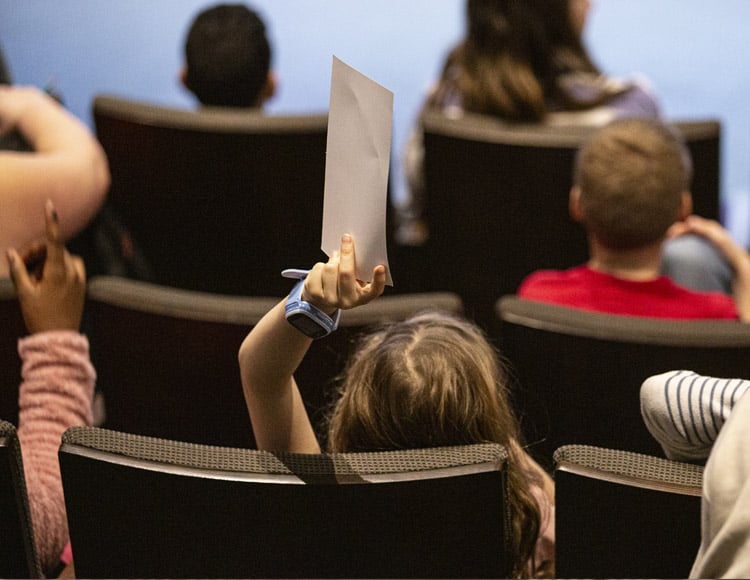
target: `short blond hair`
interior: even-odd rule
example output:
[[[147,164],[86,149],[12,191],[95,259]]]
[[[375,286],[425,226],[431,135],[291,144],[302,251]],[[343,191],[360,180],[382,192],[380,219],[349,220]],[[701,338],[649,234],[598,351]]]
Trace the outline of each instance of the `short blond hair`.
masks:
[[[630,249],[640,247],[659,241],[673,223],[679,219],[682,194],[688,192],[692,175],[692,166],[689,152],[680,135],[671,127],[658,121],[634,118],[614,121],[596,132],[580,149],[575,164],[575,183],[580,189],[580,199],[584,222],[589,231],[601,244],[614,249]]]

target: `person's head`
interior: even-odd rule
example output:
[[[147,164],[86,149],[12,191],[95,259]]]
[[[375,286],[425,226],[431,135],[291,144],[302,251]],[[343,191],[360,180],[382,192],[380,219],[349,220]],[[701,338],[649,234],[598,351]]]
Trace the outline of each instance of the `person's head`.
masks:
[[[533,10],[543,23],[551,42],[557,46],[574,47],[578,50],[583,50],[580,44],[591,5],[591,0],[530,0],[526,3],[529,10]]]
[[[183,83],[204,106],[260,107],[264,101],[272,96],[275,88],[274,78],[271,72],[271,50],[263,21],[254,11],[241,4],[218,4],[199,13],[190,26],[185,43],[185,67],[182,74]]]
[[[465,110],[475,113],[493,115],[516,121],[538,121],[544,116],[544,93],[540,78],[546,76],[549,48],[543,24],[530,3],[513,0],[466,0],[466,31],[463,42],[453,51],[446,64],[445,74],[457,75],[456,82]]]
[[[519,428],[508,399],[508,380],[497,353],[477,327],[463,319],[440,313],[424,313],[400,322],[391,323],[365,337],[351,359],[342,379],[341,392],[330,419],[328,434],[328,449],[333,452],[361,452],[458,445],[488,442],[500,443],[508,448],[514,529],[516,533],[518,562],[526,562],[530,558],[539,530],[539,508],[529,490],[531,476],[522,467]]]
[[[443,75],[459,75],[456,82],[466,110],[474,113],[496,115],[511,121],[541,121],[545,116],[548,102],[559,97],[559,75],[571,72],[599,73],[591,61],[581,41],[581,28],[585,19],[583,0],[466,0],[466,33],[463,41],[450,55]]]
[[[536,13],[543,23],[545,31],[546,41],[551,48],[552,56],[553,74],[563,74],[569,72],[588,72],[599,73],[598,69],[593,63],[583,43],[583,34],[590,8],[590,0],[529,0]]]
[[[575,165],[574,180],[575,184],[571,193],[571,215],[585,225],[590,235],[605,247],[616,250],[630,250],[661,242],[670,226],[690,213],[691,201],[689,190],[692,173],[690,154],[684,142],[674,129],[657,121],[633,118],[615,121],[595,132],[578,153]]]

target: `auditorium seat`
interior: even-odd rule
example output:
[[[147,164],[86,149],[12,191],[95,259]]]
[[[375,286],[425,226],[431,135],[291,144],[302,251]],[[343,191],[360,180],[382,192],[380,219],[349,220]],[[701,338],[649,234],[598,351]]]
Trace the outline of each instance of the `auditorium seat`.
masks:
[[[16,429],[12,423],[0,419],[0,578],[43,578],[32,524],[20,446]]]
[[[281,296],[286,285],[278,273],[289,267],[308,267],[325,256],[320,250],[327,128],[327,114],[279,116],[244,110],[213,108],[184,110],[108,95],[97,95],[92,106],[97,136],[108,156],[112,181],[99,235],[115,230],[124,235],[125,255],[137,252],[132,277],[147,276],[149,280],[160,284],[215,293]],[[96,247],[95,238],[88,241]]]
[[[63,437],[60,461],[77,576],[88,578],[509,578],[509,533],[505,495],[507,454],[502,446],[490,444],[367,453],[305,455],[197,445],[87,427],[69,429]]]
[[[254,447],[254,441],[242,390],[237,355],[244,336],[279,299],[268,297],[229,296],[179,289],[126,278],[97,276],[88,282],[86,311],[92,361],[98,373],[97,386],[103,394],[106,411],[104,426],[115,430],[198,443],[239,447]],[[399,320],[426,309],[437,309],[460,314],[462,306],[457,296],[446,292],[388,296],[356,309],[343,312],[339,330],[325,338],[314,342],[295,375],[315,427],[321,427],[334,390],[333,380],[341,371],[357,336],[368,328],[389,320]],[[289,291],[294,282],[286,279]]]
[[[562,446],[555,453],[556,541],[556,573],[559,578],[688,578],[701,539],[701,490],[703,467],[620,450],[581,445]]]
[[[0,319],[2,323],[2,331],[0,335],[0,417],[14,425],[18,425],[18,394],[21,381],[21,363],[18,351],[18,339],[26,335],[26,330],[23,318],[14,287],[10,279],[0,278]]]
[[[663,456],[662,450],[647,430],[640,414],[640,385],[649,376],[675,369],[688,369],[705,375],[721,377],[743,377],[747,375],[747,362],[750,358],[750,325],[732,321],[674,320],[632,317],[591,312],[527,300],[511,295],[500,299],[495,306],[500,326],[498,340],[503,354],[511,365],[513,380],[513,398],[530,451],[544,464],[549,465],[553,450],[565,444],[587,444]]]
[[[584,230],[568,216],[568,203],[576,151],[594,128],[509,124],[494,118],[467,114],[460,118],[450,118],[438,113],[428,113],[423,116],[424,138],[424,173],[426,196],[425,216],[430,236],[425,249],[425,289],[454,291],[462,297],[468,314],[488,329],[493,325],[493,302],[501,295],[514,293],[525,276],[540,268],[562,269],[587,261],[588,249]],[[720,124],[713,119],[691,121],[676,120],[671,123],[682,133],[693,156],[694,176],[692,187],[695,212],[708,218],[719,219]]]

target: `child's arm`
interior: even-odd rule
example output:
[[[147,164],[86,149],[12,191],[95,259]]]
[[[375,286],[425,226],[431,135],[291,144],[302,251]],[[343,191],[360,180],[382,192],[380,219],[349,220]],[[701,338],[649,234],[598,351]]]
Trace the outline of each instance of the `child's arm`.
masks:
[[[53,200],[60,217],[60,233],[63,240],[68,239],[77,233],[91,220],[103,203],[110,184],[110,176],[107,158],[100,144],[86,126],[51,97],[32,87],[10,86],[0,88],[0,134],[16,130],[32,148],[32,152],[4,151],[0,153],[0,193],[3,202],[4,222],[11,229],[2,236],[8,240],[35,239],[44,235],[44,223],[41,213],[37,218],[37,208],[42,207],[46,199]]]
[[[684,233],[688,232],[702,235],[715,245],[722,253],[733,270],[733,295],[740,321],[750,322],[750,255],[747,251],[734,241],[728,231],[716,221],[690,215],[685,222],[680,225],[680,231]]]
[[[29,336],[19,340],[23,380],[19,392],[19,423],[18,434],[21,445],[32,520],[40,558],[46,572],[58,566],[61,554],[69,538],[59,466],[57,455],[62,433],[72,425],[90,425],[92,421],[92,404],[96,374],[89,357],[88,339],[78,332],[85,300],[85,269],[82,260],[67,253],[61,241],[59,225],[53,205],[48,201],[45,212],[47,237],[22,254],[12,249],[7,250],[10,269]],[[31,273],[26,270],[31,259],[38,263]]]
[[[240,348],[239,359],[243,389],[258,448],[267,450],[309,453],[318,453],[320,449],[297,387],[293,374],[313,341],[285,320],[285,299],[265,315],[247,336]],[[385,267],[379,266],[374,269],[372,282],[366,284],[356,279],[354,245],[351,235],[343,235],[340,252],[333,255],[327,263],[317,263],[306,278],[301,298],[328,314],[339,308],[348,309],[370,302],[382,294],[385,284]]]

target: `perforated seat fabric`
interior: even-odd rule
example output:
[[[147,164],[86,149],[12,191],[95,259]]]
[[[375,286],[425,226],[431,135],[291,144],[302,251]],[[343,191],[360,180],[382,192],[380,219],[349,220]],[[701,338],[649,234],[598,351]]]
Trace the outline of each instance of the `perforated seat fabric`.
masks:
[[[505,449],[491,444],[417,450],[312,455],[279,453],[199,445],[85,427],[71,429],[64,435],[60,459],[77,574],[84,576],[213,578],[248,577],[314,578],[319,577],[506,577],[510,568]]]
[[[701,532],[701,491],[703,467],[633,452],[583,445],[569,445],[555,450],[556,542],[556,573],[563,578],[687,578],[698,550]]]
[[[154,461],[170,465],[211,470],[307,476],[339,474],[383,475],[437,470],[476,464],[501,463],[507,459],[507,453],[501,446],[490,444],[381,452],[325,454],[272,453],[265,451],[203,445],[143,436],[104,429],[81,427],[71,427],[63,436],[63,444],[72,444],[107,452],[137,460]]]
[[[568,445],[557,449],[553,456],[557,468],[581,469],[585,471],[592,470],[600,473],[603,478],[608,474],[626,479],[639,480],[643,485],[674,486],[675,490],[682,488],[694,495],[699,494],[702,486],[703,466],[690,464],[623,450],[604,449],[599,447],[584,445]]]

